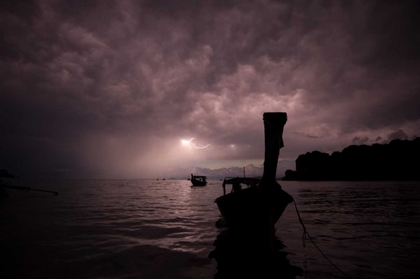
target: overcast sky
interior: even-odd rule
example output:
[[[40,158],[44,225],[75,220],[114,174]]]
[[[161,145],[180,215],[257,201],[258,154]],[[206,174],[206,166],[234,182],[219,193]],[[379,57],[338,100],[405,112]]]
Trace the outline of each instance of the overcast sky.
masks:
[[[294,162],[298,155],[315,150],[331,153],[352,144],[384,143],[394,138],[411,139],[420,134],[420,42],[419,1],[308,1],[185,1],[42,1],[0,1],[0,125],[1,129],[0,166],[17,175],[27,174],[50,177],[95,178],[149,178],[177,176],[186,177],[192,172],[212,173],[221,168],[242,167],[251,164],[257,169],[263,164],[264,142],[262,114],[267,111],[287,112],[288,118],[283,135],[285,147],[280,152],[280,166],[294,168]]]

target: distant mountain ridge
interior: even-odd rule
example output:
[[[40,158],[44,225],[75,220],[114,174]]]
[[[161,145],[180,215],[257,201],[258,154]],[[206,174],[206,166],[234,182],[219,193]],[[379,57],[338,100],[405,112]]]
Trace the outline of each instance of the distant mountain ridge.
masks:
[[[296,171],[288,169],[285,173],[283,180],[330,180],[357,181],[416,180],[420,180],[420,137],[413,140],[393,140],[387,144],[359,145],[351,145],[345,148],[341,152],[335,151],[331,155],[318,151],[308,152],[299,156],[296,160]]]

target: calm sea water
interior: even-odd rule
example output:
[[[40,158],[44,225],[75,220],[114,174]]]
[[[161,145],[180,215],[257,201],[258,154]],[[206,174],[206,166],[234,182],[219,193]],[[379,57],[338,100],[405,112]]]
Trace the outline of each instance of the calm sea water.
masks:
[[[192,188],[187,180],[15,180],[7,182],[31,187],[59,191],[58,196],[37,192],[9,191],[9,197],[3,201],[0,211],[1,278],[214,278],[223,278],[217,261],[208,255],[215,249],[215,240],[227,229],[214,226],[221,216],[213,200],[222,194],[221,181],[212,181],[205,187]],[[281,181],[282,187],[294,197],[304,223],[312,239],[331,261],[349,278],[420,278],[420,267],[417,262],[420,255],[420,182],[301,182]],[[328,262],[308,239],[304,248],[302,244],[303,229],[298,220],[294,205],[290,204],[277,224],[277,236],[284,245],[283,249],[290,265],[301,268],[302,273],[295,278],[346,278]]]

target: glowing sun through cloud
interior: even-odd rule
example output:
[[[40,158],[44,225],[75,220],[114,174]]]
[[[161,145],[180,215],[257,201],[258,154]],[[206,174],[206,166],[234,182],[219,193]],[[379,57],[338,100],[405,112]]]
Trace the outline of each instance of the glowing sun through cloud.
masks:
[[[190,140],[184,140],[182,139],[181,141],[182,145],[187,146],[192,146],[196,149],[210,149],[212,148],[211,144],[203,145],[197,145],[192,142],[195,138],[191,138]]]

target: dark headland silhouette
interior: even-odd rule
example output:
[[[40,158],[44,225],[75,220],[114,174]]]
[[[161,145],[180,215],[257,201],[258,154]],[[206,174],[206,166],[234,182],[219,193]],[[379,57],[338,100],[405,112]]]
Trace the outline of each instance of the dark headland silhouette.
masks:
[[[413,140],[392,140],[389,144],[358,145],[351,145],[345,148],[341,152],[335,151],[331,155],[317,151],[308,152],[299,156],[296,160],[296,170],[286,170],[284,180],[297,180],[326,181],[330,180],[353,181],[397,181],[420,180],[420,137]]]

